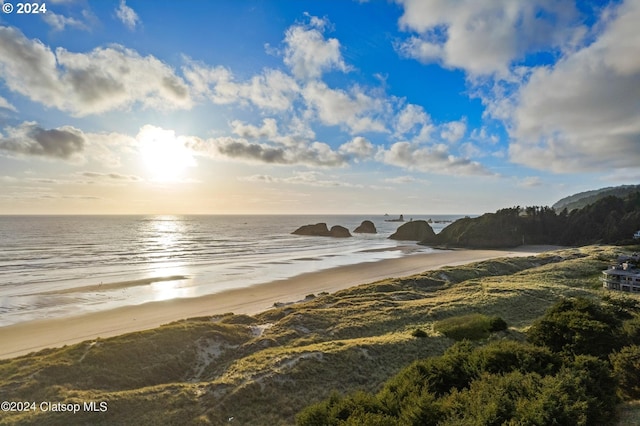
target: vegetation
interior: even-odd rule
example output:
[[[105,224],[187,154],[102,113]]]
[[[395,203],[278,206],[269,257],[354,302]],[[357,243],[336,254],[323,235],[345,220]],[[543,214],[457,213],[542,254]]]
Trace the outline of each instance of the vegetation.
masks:
[[[434,237],[421,242],[421,244],[454,247],[481,248],[513,247],[525,244],[543,244],[573,246],[601,243],[611,244],[624,243],[631,243],[632,236],[640,227],[640,191],[635,191],[623,199],[615,196],[605,197],[581,209],[569,212],[565,209],[558,213],[550,207],[517,207],[502,209],[494,213],[488,213],[476,218],[463,218],[449,225]]]
[[[554,305],[527,331],[527,339],[535,345],[507,340],[499,340],[476,348],[466,340],[453,346],[442,355],[415,362],[390,380],[376,393],[358,393],[344,397],[334,394],[329,399],[304,409],[297,417],[298,424],[303,426],[320,425],[367,424],[372,421],[388,425],[487,425],[520,424],[545,425],[551,424],[600,425],[613,424],[618,395],[624,398],[638,398],[640,390],[640,346],[630,346],[613,353],[625,341],[623,321],[640,317],[640,309],[624,312],[584,298],[562,300]],[[457,318],[449,328],[479,338],[477,323],[489,323],[488,318],[476,314]]]
[[[370,424],[369,419],[379,419],[383,425],[487,425],[520,424],[546,425],[553,424],[588,424],[599,425],[610,424],[616,400],[611,371],[604,362],[591,357],[580,357],[564,363],[550,352],[521,343],[511,342],[496,342],[484,347],[472,349],[468,344],[459,344],[446,351],[444,355],[415,363],[387,382],[377,394],[358,393],[342,398],[336,395],[323,402],[304,409],[297,417],[298,425]]]
[[[482,314],[469,314],[450,318],[438,321],[434,325],[435,330],[454,340],[476,340],[488,338],[492,332],[502,331],[507,329],[507,324],[503,319],[497,316],[490,317]]]
[[[640,185],[622,185],[622,186],[602,188],[597,190],[588,191],[572,195],[564,198],[555,203],[552,208],[558,212],[562,211],[564,209],[571,211],[575,209],[580,209],[594,203],[603,198],[610,196],[615,196],[619,198],[623,198],[635,192],[640,191]]]
[[[619,417],[631,423],[640,419],[637,384],[640,325],[638,296],[603,291],[599,281],[600,273],[618,254],[639,249],[597,246],[562,250],[531,257],[500,259],[441,269],[401,279],[389,279],[329,294],[324,293],[296,304],[282,306],[254,316],[230,314],[179,321],[156,329],[52,349],[0,362],[0,399],[68,402],[107,401],[107,412],[49,412],[37,411],[0,413],[0,424],[95,424],[99,425],[190,424],[226,425],[232,416],[235,424],[289,425],[297,421],[323,425],[323,419],[347,418],[342,424],[428,424],[439,418],[442,424],[495,424],[504,419],[521,419],[531,424],[549,424],[552,417],[560,424],[611,424],[616,401],[621,398]],[[458,332],[482,323],[482,336],[471,342],[447,337],[441,326],[458,321]],[[566,318],[572,318],[565,340],[540,330]],[[596,330],[604,343],[584,352],[580,335]],[[328,409],[304,408],[316,403]],[[531,344],[537,334],[546,340]]]

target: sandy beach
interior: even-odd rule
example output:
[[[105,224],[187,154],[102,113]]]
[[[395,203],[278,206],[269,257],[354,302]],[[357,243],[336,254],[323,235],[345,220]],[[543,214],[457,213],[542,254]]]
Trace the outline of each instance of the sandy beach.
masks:
[[[286,303],[299,301],[309,294],[330,293],[343,289],[388,278],[407,276],[446,266],[453,266],[500,257],[529,256],[557,248],[544,246],[527,246],[511,250],[459,250],[425,254],[415,254],[397,258],[345,266],[304,274],[291,278],[223,292],[196,298],[186,298],[128,306],[110,310],[62,318],[30,321],[0,328],[0,359],[6,359],[50,347],[59,347],[99,337],[103,338],[157,327],[170,322],[191,317],[205,316],[232,312],[238,314],[254,314],[272,308],[275,302]]]

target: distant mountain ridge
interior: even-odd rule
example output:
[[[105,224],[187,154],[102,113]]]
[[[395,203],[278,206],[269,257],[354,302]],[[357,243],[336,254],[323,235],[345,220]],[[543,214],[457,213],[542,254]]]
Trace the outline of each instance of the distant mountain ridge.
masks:
[[[561,212],[565,207],[569,212],[576,209],[580,209],[596,202],[608,196],[614,196],[619,198],[623,198],[634,192],[640,191],[640,185],[621,185],[623,186],[601,188],[596,190],[592,190],[579,193],[563,198],[555,203],[552,207],[556,212]]]

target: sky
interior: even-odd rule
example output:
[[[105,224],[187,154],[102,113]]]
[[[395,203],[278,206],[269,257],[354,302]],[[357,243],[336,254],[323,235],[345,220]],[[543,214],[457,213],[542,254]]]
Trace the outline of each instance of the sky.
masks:
[[[0,214],[478,214],[512,206],[547,205],[576,192],[640,182],[640,0],[608,1],[534,0],[371,0],[367,1],[237,0],[229,1],[51,0],[20,10],[17,2],[0,0],[4,14],[0,12]]]

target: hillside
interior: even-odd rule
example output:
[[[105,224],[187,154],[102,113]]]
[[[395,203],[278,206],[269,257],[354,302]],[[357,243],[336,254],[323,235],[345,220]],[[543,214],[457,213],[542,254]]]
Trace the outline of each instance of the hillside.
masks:
[[[602,189],[588,191],[575,194],[564,198],[556,202],[552,207],[556,212],[560,212],[566,208],[569,212],[575,209],[580,209],[588,205],[596,202],[605,197],[612,196],[623,198],[635,192],[640,191],[640,185],[621,185],[623,186],[600,188]]]
[[[478,248],[497,248],[512,247],[525,244],[544,244],[570,246],[575,246],[602,243],[607,244],[630,243],[633,235],[640,227],[640,192],[636,191],[623,198],[612,196],[605,197],[579,210],[557,213],[554,209],[547,207],[507,208],[475,218],[466,218],[458,220],[445,228],[433,238],[424,240],[420,244],[432,246]]]
[[[507,339],[521,341],[525,331],[557,301],[578,296],[597,301],[603,293],[599,280],[600,273],[621,250],[613,247],[585,247],[556,251],[533,257],[500,259],[463,266],[445,268],[405,278],[380,281],[331,294],[310,295],[305,302],[269,310],[256,316],[234,315],[194,318],[169,324],[157,329],[106,339],[99,339],[0,362],[0,396],[4,400],[57,401],[65,403],[106,402],[109,409],[103,412],[44,412],[40,410],[3,413],[0,423],[65,425],[74,424],[203,424],[226,425],[231,417],[238,424],[292,424],[297,414],[310,404],[322,401],[336,391],[342,396],[356,391],[375,392],[388,380],[414,361],[441,355],[456,342],[442,325],[473,314],[500,317],[508,328],[497,332],[478,330],[480,342]],[[624,415],[637,416],[635,405],[628,405]]]

